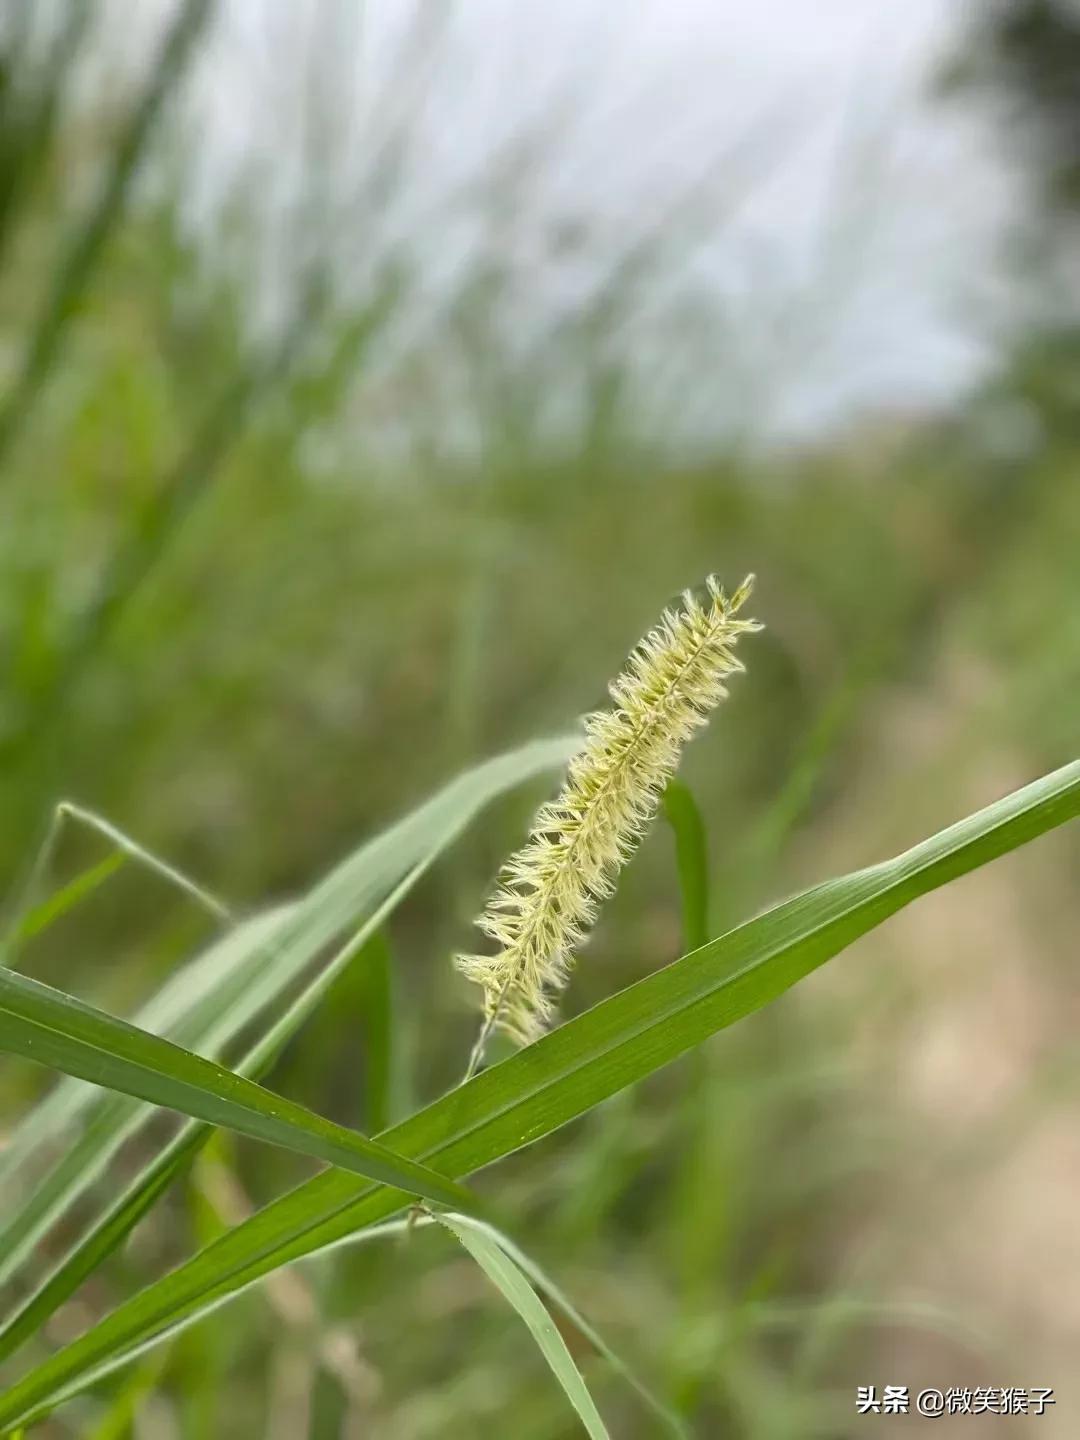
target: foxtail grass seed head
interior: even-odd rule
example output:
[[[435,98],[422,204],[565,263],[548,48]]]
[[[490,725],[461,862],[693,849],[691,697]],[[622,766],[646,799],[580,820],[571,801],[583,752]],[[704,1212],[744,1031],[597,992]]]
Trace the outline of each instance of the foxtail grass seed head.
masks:
[[[754,621],[737,617],[752,588],[752,575],[729,598],[711,575],[700,596],[688,589],[632,651],[624,670],[608,687],[614,706],[585,716],[585,746],[571,761],[561,793],[538,811],[526,845],[508,860],[476,926],[498,946],[493,955],[458,955],[456,965],[464,975],[484,989],[485,1031],[496,1026],[521,1045],[533,1041],[549,1027],[576,952],[658,808],[665,787],[677,768],[682,748],[727,693],[725,677],[744,668],[732,651],[739,636],[762,628]]]

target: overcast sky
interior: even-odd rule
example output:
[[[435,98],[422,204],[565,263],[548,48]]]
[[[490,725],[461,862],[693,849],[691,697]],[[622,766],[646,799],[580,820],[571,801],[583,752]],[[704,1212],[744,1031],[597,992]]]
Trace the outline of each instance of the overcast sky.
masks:
[[[967,7],[944,0],[547,0],[464,0],[439,29],[415,92],[401,99],[414,113],[413,189],[422,200],[476,173],[526,125],[564,126],[527,204],[554,217],[583,216],[617,235],[667,204],[714,159],[735,147],[734,170],[718,172],[739,203],[700,243],[688,264],[690,280],[727,295],[744,320],[746,364],[770,427],[789,434],[813,431],[879,407],[903,411],[948,402],[991,364],[1002,315],[998,254],[1014,199],[1014,182],[995,158],[993,133],[973,116],[928,96]],[[413,6],[404,0],[275,0],[229,0],[198,90],[208,195],[227,191],[239,164],[271,146],[302,86],[304,53],[312,35],[331,34],[337,89],[350,96],[339,120],[353,135],[329,184],[343,188],[345,170],[371,162],[373,115],[385,98]],[[276,167],[284,185],[294,183],[284,159]]]

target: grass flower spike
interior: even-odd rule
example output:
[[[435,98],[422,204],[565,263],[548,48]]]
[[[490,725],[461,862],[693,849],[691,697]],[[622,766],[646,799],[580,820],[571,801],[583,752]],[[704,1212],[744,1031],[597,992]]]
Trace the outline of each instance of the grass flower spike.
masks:
[[[713,576],[708,578],[702,597],[689,590],[632,651],[625,669],[608,687],[614,706],[585,716],[585,746],[571,761],[562,791],[536,814],[527,844],[508,861],[477,925],[499,948],[491,955],[458,955],[456,963],[461,972],[484,989],[485,1020],[468,1072],[476,1068],[491,1030],[498,1027],[521,1045],[531,1042],[548,1028],[575,954],[595,919],[599,904],[613,892],[618,876],[656,812],[665,786],[677,768],[682,748],[726,694],[725,677],[744,668],[732,652],[738,637],[761,627],[737,616],[753,586],[751,575],[729,599]]]

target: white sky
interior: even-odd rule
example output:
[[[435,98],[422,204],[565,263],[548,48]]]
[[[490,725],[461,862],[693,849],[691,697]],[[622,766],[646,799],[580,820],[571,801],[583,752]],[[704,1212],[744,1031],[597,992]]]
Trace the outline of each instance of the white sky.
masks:
[[[571,117],[532,182],[521,190],[514,232],[573,215],[618,245],[733,145],[748,150],[712,181],[720,205],[732,188],[742,197],[732,213],[707,226],[680,274],[686,297],[709,291],[734,319],[739,357],[718,363],[717,392],[727,384],[769,432],[804,434],[878,408],[900,411],[947,403],[991,363],[1005,295],[995,259],[1015,200],[1014,181],[993,156],[993,134],[957,108],[923,98],[967,7],[945,0],[472,0],[429,12],[449,14],[412,102],[390,59],[416,6],[400,0],[224,0],[225,16],[198,89],[207,197],[222,194],[246,159],[275,156],[267,172],[292,194],[299,174],[282,155],[281,132],[295,136],[307,45],[313,35],[332,39],[317,74],[331,102],[347,142],[326,157],[322,184],[341,194],[370,163],[384,94],[412,109],[415,145],[409,167],[414,218],[463,177],[480,175],[523,126]],[[447,230],[427,257],[434,275],[454,241]]]

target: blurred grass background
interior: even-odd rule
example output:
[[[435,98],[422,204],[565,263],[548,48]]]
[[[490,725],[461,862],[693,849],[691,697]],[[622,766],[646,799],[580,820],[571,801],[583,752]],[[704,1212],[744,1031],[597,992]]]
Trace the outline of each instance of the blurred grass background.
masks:
[[[0,17],[0,870],[14,886],[62,795],[95,808],[244,908],[289,893],[468,761],[564,724],[600,699],[604,682],[668,596],[714,569],[732,584],[753,568],[766,632],[748,648],[749,673],[684,770],[709,826],[714,930],[811,881],[882,856],[1076,753],[1080,658],[1080,317],[1076,302],[1076,20],[1064,5],[1021,0],[957,31],[933,75],[936,108],[966,107],[1028,172],[998,275],[1012,307],[983,378],[939,406],[884,401],[796,439],[772,434],[751,346],[799,317],[718,293],[695,259],[767,176],[790,131],[782,114],[714,136],[699,168],[628,219],[560,196],[551,158],[573,152],[579,94],[511,128],[510,142],[437,193],[417,184],[416,151],[455,123],[443,9],[406,6],[370,93],[357,94],[352,68],[368,20],[333,2],[264,11],[186,0],[128,17],[118,4],[10,2]],[[497,1183],[520,1239],[708,1436],[853,1435],[856,1384],[1057,1385],[1059,1404],[1040,1434],[1075,1434],[1080,1237],[1076,1226],[1076,837],[1065,836],[926,900],[781,1002],[628,1096],[502,1167]],[[561,1438],[576,1432],[542,1362],[467,1261],[428,1232],[389,1253],[347,1252],[212,1319],[43,1435]],[[390,933],[401,1053],[399,1109],[454,1082],[474,1030],[469,998],[447,963],[538,796],[518,796],[470,833],[397,915]],[[191,906],[129,866],[30,952],[31,971],[125,1013],[206,934]],[[222,1142],[107,1275],[56,1320],[57,1340],[299,1173],[280,1153]],[[581,1008],[681,953],[671,834],[659,825],[606,913],[570,993]],[[272,1083],[336,1118],[364,1126],[364,975],[359,965],[279,1064]],[[235,139],[222,115],[256,111],[264,144],[216,176],[203,148]],[[632,1401],[590,1364],[613,1435],[650,1434]],[[44,1076],[4,1063],[0,1126],[28,1104]],[[825,335],[844,294],[843,259],[803,304]],[[66,875],[101,851],[96,838],[69,833],[57,866]],[[227,58],[263,35],[252,70]],[[857,187],[845,203],[856,218],[876,201]]]

